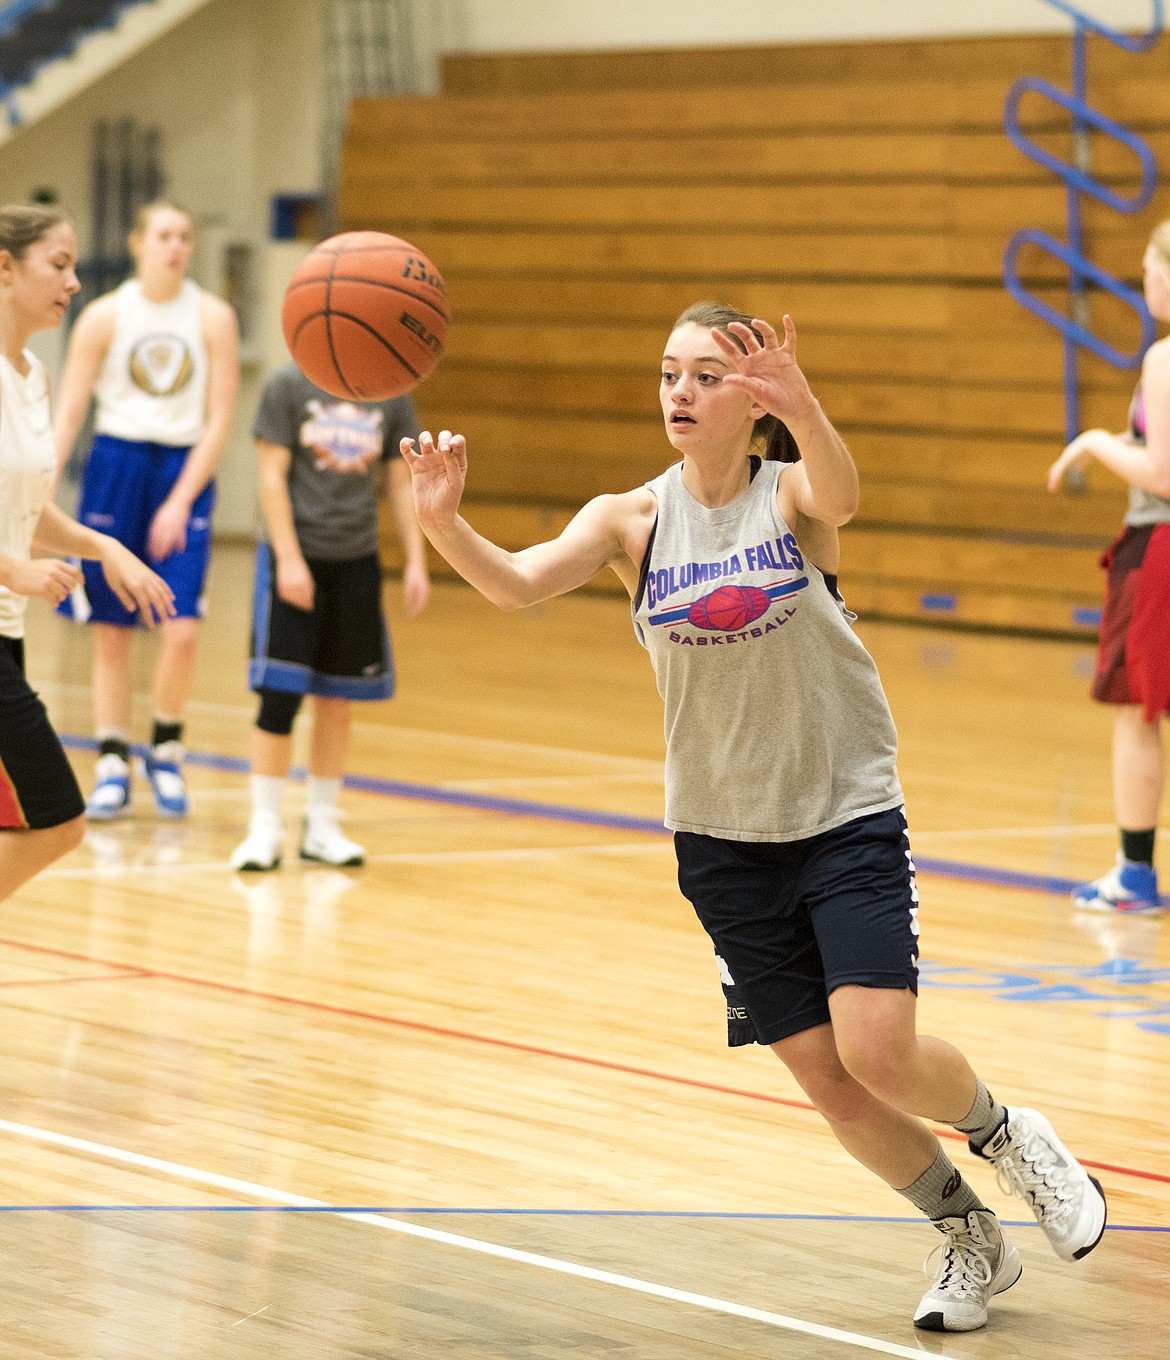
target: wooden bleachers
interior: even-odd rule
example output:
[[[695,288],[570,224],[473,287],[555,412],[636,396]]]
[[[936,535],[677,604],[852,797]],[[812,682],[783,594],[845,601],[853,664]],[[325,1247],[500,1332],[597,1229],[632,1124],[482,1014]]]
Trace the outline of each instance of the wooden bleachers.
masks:
[[[473,451],[468,516],[511,547],[554,533],[586,498],[655,476],[672,457],[657,412],[657,365],[671,319],[697,298],[720,297],[773,320],[788,309],[797,321],[802,361],[825,407],[851,444],[863,477],[863,508],[846,535],[843,577],[851,603],[870,613],[1052,631],[1091,631],[1102,588],[1095,557],[1121,520],[1124,490],[1098,469],[1084,497],[1049,497],[1042,483],[1064,437],[1060,339],[1006,296],[1001,281],[1002,248],[1013,229],[1032,225],[1065,235],[1064,187],[1013,149],[1002,130],[1003,97],[1014,78],[1032,72],[1068,84],[1069,41],[1039,37],[656,53],[554,54],[449,59],[443,97],[363,100],[354,104],[343,157],[340,210],[345,228],[376,227],[410,238],[439,264],[449,284],[455,318],[443,364],[417,395],[424,421],[464,431]],[[1144,132],[1158,154],[1170,152],[1170,51],[1130,57],[1095,42],[1089,58],[1093,103]],[[1137,286],[1144,242],[1166,203],[1132,219],[1086,203],[1085,223],[1091,257]],[[1134,377],[1085,356],[1083,423],[1121,429]],[[1126,350],[1137,344],[1137,320],[1106,297],[1092,302],[1096,330]],[[1121,189],[1137,183],[1133,154],[1097,138],[1093,171]],[[1069,141],[1053,111],[1036,100],[1023,106],[1030,134],[1064,157]],[[1060,268],[1040,255],[1026,261],[1030,285],[1062,306]]]

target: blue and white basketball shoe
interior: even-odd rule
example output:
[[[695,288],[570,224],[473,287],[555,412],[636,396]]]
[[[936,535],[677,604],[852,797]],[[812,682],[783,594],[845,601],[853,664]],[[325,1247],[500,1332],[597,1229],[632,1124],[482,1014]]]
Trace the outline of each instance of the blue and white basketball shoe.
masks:
[[[1119,854],[1115,865],[1105,874],[1096,880],[1079,886],[1073,891],[1072,898],[1075,908],[1104,912],[1116,912],[1128,915],[1146,915],[1158,912],[1161,906],[1156,871],[1149,865],[1127,860]]]

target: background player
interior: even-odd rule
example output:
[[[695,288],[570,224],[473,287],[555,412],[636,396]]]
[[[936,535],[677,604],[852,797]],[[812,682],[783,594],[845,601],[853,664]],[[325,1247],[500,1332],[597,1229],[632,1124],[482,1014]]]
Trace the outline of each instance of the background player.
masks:
[[[230,857],[235,869],[268,870],[279,866],[283,846],[282,796],[291,761],[293,724],[305,694],[312,694],[314,706],[305,815],[300,844],[301,858],[337,865],[361,865],[366,851],[339,830],[336,807],[347,751],[351,702],[388,699],[396,689],[388,632],[382,610],[377,515],[379,475],[385,471],[390,503],[405,553],[403,587],[407,617],[419,614],[430,596],[425,543],[414,514],[409,473],[398,454],[399,443],[418,434],[417,417],[410,397],[358,405],[331,397],[288,363],[268,379],[254,423],[263,516],[268,538],[257,550],[250,687],[261,695],[252,741],[252,812],[247,836]]]
[[[135,277],[83,309],[71,338],[54,432],[60,464],[68,459],[84,422],[91,397],[96,397],[95,438],[85,465],[78,516],[81,523],[108,531],[134,552],[156,563],[175,593],[176,615],[165,621],[152,683],[153,725],[145,766],[159,811],[170,817],[185,817],[189,801],[181,768],[183,723],[195,665],[203,587],[209,558],[215,470],[229,435],[239,379],[237,322],[232,308],[185,277],[192,253],[192,221],[186,212],[161,201],[143,208],[128,242],[135,262]],[[132,704],[131,652],[136,615],[107,587],[95,567],[85,566],[85,592],[74,592],[62,611],[93,623],[93,707],[99,750],[96,786],[85,808],[90,819],[109,820],[126,811],[130,800],[129,746]]]
[[[43,364],[25,346],[34,332],[59,326],[77,289],[77,240],[72,226],[59,212],[41,207],[16,205],[0,209],[0,901],[80,842],[84,828],[82,798],[74,775],[42,703],[24,678],[24,613],[31,596],[57,604],[82,580],[77,566],[53,557],[32,557],[32,552],[69,554],[97,564],[110,591],[149,626],[173,612],[171,589],[113,538],[77,524],[50,501],[57,469],[50,417],[48,379]]]
[[[1093,910],[1146,914],[1159,911],[1160,902],[1154,860],[1155,839],[1164,785],[1164,758],[1160,721],[1170,709],[1170,339],[1163,339],[1149,348],[1131,407],[1128,431],[1117,435],[1098,429],[1085,431],[1069,444],[1049,471],[1049,490],[1058,490],[1069,468],[1083,468],[1094,458],[1129,484],[1129,506],[1122,531],[1101,562],[1109,571],[1092,697],[1115,708],[1112,757],[1114,802],[1121,842],[1115,866],[1100,878],[1073,890],[1074,905]],[[1170,220],[1155,228],[1143,258],[1145,300],[1153,317],[1170,323]]]

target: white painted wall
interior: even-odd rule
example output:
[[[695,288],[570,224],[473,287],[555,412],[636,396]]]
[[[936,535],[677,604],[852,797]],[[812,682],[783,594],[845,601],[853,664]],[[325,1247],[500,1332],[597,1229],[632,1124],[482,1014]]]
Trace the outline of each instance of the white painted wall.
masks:
[[[160,126],[169,194],[192,212],[198,228],[193,272],[205,286],[217,288],[215,242],[231,237],[255,242],[258,289],[271,277],[266,261],[271,196],[276,192],[314,193],[320,181],[320,0],[212,0],[209,4],[64,107],[25,129],[0,149],[0,196],[6,201],[25,197],[37,186],[52,187],[77,226],[83,258],[91,243],[90,158],[94,121],[133,117],[143,126]],[[262,325],[254,362],[245,368],[234,434],[220,471],[216,531],[250,533],[256,514],[254,461],[249,431],[264,370],[284,360],[284,353],[272,352],[272,328]],[[37,346],[52,368],[58,356],[54,334],[46,333]]]
[[[1043,0],[729,0],[721,5],[699,0],[443,0],[442,44],[450,52],[489,52],[754,45],[779,43],[1071,31],[1071,21]],[[1145,31],[1152,18],[1152,0],[1080,0],[1080,8],[1114,27]]]

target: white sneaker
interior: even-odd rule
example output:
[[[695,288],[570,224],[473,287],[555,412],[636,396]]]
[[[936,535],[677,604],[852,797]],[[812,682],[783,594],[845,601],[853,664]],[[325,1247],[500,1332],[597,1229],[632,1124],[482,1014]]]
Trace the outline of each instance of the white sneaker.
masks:
[[[929,1254],[924,1268],[928,1271],[936,1252],[942,1252],[935,1284],[924,1295],[914,1316],[914,1325],[921,1329],[937,1331],[973,1331],[986,1325],[988,1299],[1015,1285],[1023,1270],[1018,1253],[1003,1235],[995,1215],[990,1210],[973,1210],[966,1215],[933,1220],[933,1224],[944,1236],[944,1242]]]
[[[1107,1213],[1106,1200],[1100,1183],[1085,1171],[1059,1139],[1049,1121],[1038,1112],[1025,1108],[1008,1108],[1005,1123],[981,1149],[971,1146],[972,1151],[994,1163],[998,1185],[1004,1192],[1025,1199],[1058,1255],[1069,1262],[1084,1257],[1098,1244],[1104,1232]]]
[[[280,866],[283,841],[283,827],[279,817],[270,811],[257,811],[252,813],[246,838],[233,852],[230,860],[232,868],[238,871],[268,871]]]
[[[131,770],[128,762],[117,754],[109,753],[99,757],[96,766],[96,785],[86,804],[85,812],[88,819],[98,821],[108,821],[116,818],[129,808]]]
[[[366,859],[364,847],[345,836],[338,825],[338,812],[334,809],[318,809],[314,810],[305,817],[299,855],[304,860],[328,864],[337,867],[353,867],[362,865]]]

